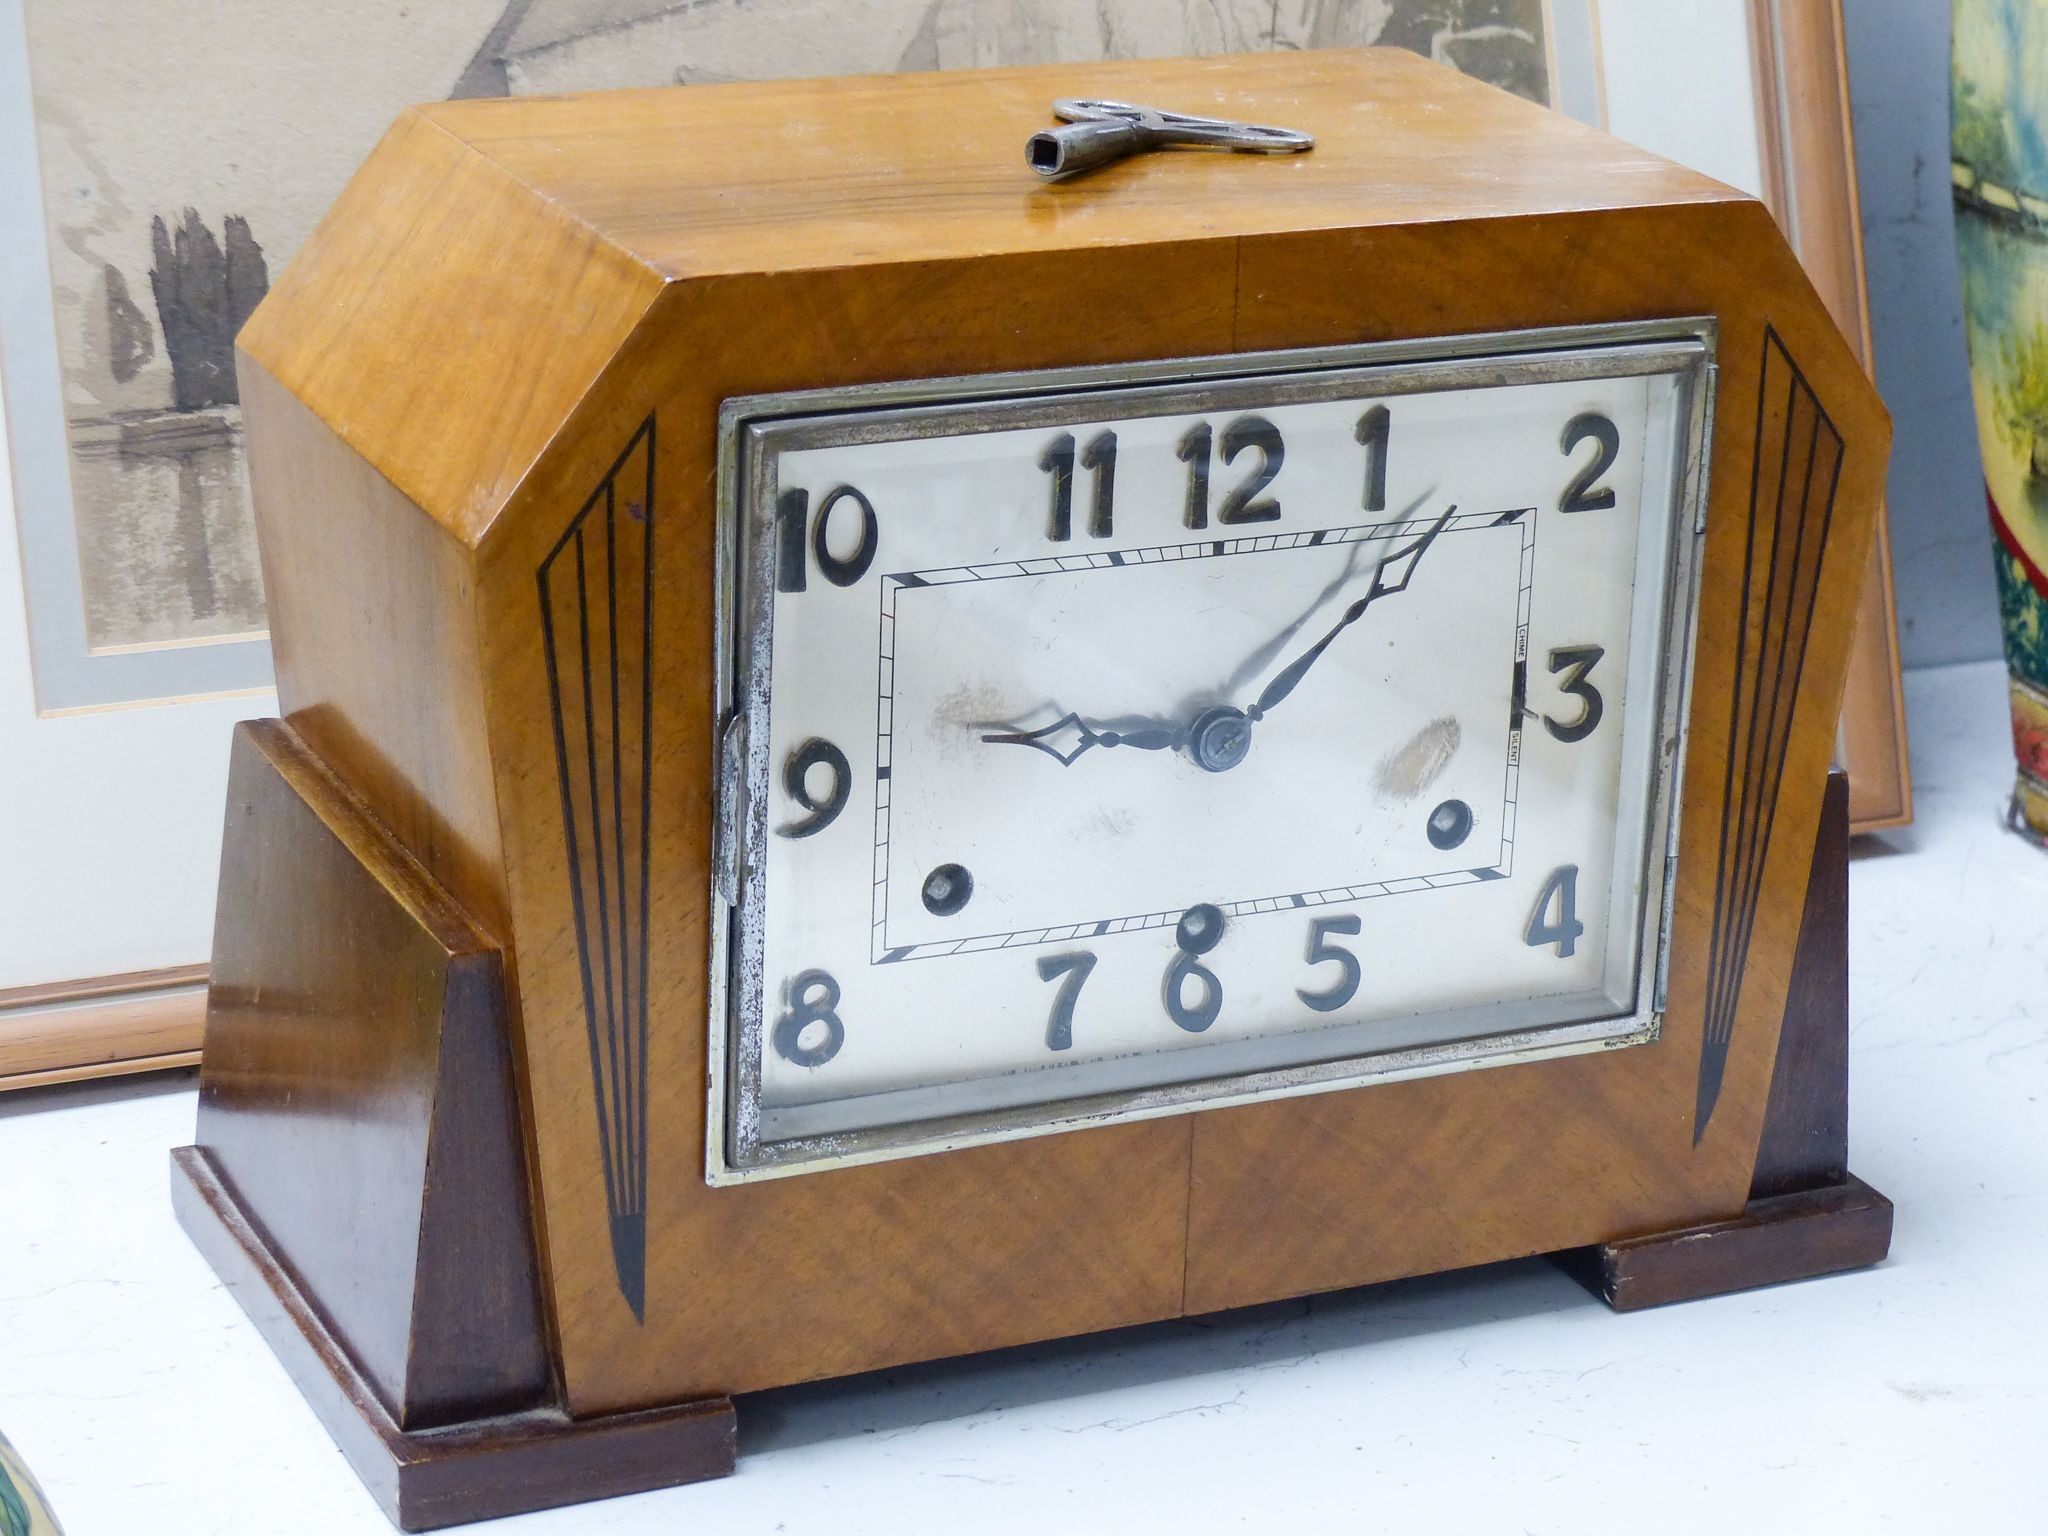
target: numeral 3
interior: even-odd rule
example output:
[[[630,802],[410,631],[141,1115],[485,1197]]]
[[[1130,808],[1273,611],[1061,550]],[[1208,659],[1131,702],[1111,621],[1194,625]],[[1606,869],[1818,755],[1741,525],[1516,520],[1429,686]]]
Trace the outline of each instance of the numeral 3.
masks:
[[[1548,715],[1543,716],[1546,729],[1558,740],[1567,744],[1582,741],[1594,732],[1601,720],[1604,710],[1604,701],[1599,691],[1589,680],[1590,671],[1604,658],[1604,648],[1596,645],[1553,648],[1549,653],[1548,663],[1550,672],[1566,674],[1559,684],[1560,691],[1581,701],[1582,708],[1578,718],[1570,722],[1561,722]]]

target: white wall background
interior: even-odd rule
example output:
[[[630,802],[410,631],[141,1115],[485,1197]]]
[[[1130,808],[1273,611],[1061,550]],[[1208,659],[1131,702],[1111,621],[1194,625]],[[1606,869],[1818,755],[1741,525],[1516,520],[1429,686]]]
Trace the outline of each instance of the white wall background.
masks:
[[[1888,498],[1903,656],[1908,667],[1991,658],[2002,654],[1991,546],[1965,347],[1949,181],[1949,6],[1936,0],[1849,0],[1845,12],[1878,386],[1892,412],[1895,433]]]
[[[1762,188],[1754,97],[1740,89],[1750,78],[1750,51],[1745,6],[1736,0],[1598,0],[1609,132],[1756,195]]]
[[[209,951],[214,878],[223,812],[229,731],[236,718],[273,711],[272,696],[156,706],[41,719],[35,714],[10,467],[0,434],[0,987],[204,961]]]

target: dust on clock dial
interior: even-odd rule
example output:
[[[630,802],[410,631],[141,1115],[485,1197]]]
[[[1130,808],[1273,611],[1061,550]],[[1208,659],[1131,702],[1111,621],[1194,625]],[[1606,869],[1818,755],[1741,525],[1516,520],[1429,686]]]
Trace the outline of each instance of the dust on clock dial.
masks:
[[[1606,973],[1620,739],[1627,717],[1637,505],[1669,493],[1669,382],[1632,378],[1295,404],[783,450],[776,474],[773,783],[762,958],[762,1103],[788,1134],[862,1124],[862,1110],[804,1116],[836,1099],[882,1104],[919,1085],[981,1080],[985,1104],[1061,1094],[1039,1068],[1090,1063],[1089,1092],[1235,1068],[1227,1060],[1177,1067],[1156,1058],[1377,1020],[1376,1049],[1473,1033],[1470,1004],[1595,992]]]

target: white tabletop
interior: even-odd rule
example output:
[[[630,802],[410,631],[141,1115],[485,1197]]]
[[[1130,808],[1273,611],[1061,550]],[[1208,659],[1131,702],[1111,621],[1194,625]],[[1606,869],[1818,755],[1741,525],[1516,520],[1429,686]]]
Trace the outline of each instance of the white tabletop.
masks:
[[[1898,1204],[1893,1257],[1871,1272],[1617,1317],[1545,1261],[1532,1261],[742,1399],[736,1477],[474,1528],[518,1533],[1163,1531],[1376,1529],[1438,1532],[2039,1530],[2048,1515],[2048,1325],[2048,859],[1999,829],[2011,772],[2001,667],[1987,664],[1917,673],[1910,680],[1919,824],[1861,846],[1852,866],[1852,1168]],[[191,1075],[0,1098],[0,1425],[37,1474],[70,1536],[305,1536],[390,1529],[275,1360],[172,1221],[165,1154],[193,1132]]]

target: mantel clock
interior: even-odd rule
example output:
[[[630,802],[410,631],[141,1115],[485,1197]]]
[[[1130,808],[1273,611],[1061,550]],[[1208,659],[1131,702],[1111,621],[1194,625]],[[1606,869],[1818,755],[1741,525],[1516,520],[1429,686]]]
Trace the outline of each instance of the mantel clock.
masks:
[[[1890,1208],[1842,1166],[1841,830],[1827,760],[1889,431],[1877,398],[1756,201],[1402,52],[1364,51],[445,103],[401,118],[247,326],[238,359],[284,718],[242,727],[235,746],[197,1145],[176,1155],[178,1206],[397,1521],[414,1529],[727,1470],[733,1393],[1536,1253],[1568,1253],[1623,1308],[1852,1266],[1883,1255]],[[1316,146],[1285,158],[1173,149],[1044,184],[1019,150],[1074,95],[1289,126]]]

